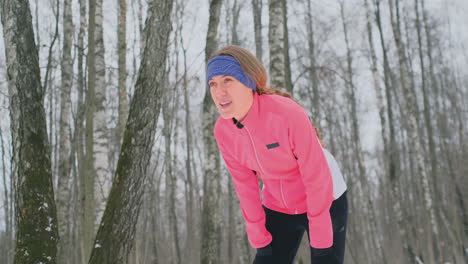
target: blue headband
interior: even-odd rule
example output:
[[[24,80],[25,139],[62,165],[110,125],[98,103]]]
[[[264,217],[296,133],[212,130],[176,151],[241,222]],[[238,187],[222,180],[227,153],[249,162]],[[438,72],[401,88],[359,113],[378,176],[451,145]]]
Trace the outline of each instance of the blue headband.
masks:
[[[207,82],[215,76],[222,75],[228,75],[232,76],[245,85],[254,91],[256,91],[256,85],[255,81],[250,78],[242,69],[238,61],[234,57],[230,56],[216,56],[209,61],[207,67],[207,79],[206,77]]]

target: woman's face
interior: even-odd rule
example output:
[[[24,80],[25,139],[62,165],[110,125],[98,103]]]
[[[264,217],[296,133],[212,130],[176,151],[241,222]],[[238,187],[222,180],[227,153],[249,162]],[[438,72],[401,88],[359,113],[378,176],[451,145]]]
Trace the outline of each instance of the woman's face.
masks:
[[[209,80],[208,84],[209,84],[211,96],[221,116],[226,119],[235,118],[240,121],[246,116],[253,102],[253,91],[242,83],[233,77],[228,75],[218,75]]]

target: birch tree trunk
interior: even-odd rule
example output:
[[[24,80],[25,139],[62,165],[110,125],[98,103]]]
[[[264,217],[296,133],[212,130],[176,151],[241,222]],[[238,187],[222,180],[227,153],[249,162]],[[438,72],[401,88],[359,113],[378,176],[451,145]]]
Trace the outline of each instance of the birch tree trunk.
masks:
[[[60,98],[60,115],[59,138],[59,154],[57,196],[58,224],[60,239],[58,250],[58,263],[68,263],[71,261],[70,257],[70,233],[68,233],[69,215],[69,210],[70,176],[72,163],[71,156],[71,140],[69,136],[70,132],[70,126],[71,100],[70,98],[73,79],[73,63],[71,54],[71,50],[73,43],[72,37],[74,33],[74,28],[72,18],[71,0],[64,0],[63,22],[63,51],[61,63],[62,83]]]
[[[421,75],[421,87],[423,98],[423,109],[425,125],[427,136],[429,148],[430,172],[430,177],[432,184],[432,188],[428,187],[434,195],[434,210],[437,210],[438,206],[438,201],[440,202],[441,197],[438,190],[439,186],[437,178],[437,162],[433,128],[431,120],[432,120],[431,108],[430,104],[429,99],[428,89],[426,79],[426,72],[424,54],[423,48],[422,31],[419,8],[418,0],[415,0],[416,26],[418,41],[418,48],[420,65]]]
[[[361,199],[368,200],[370,193],[367,187],[367,183],[366,172],[362,155],[362,152],[359,127],[358,122],[356,88],[354,83],[353,62],[353,55],[351,50],[349,37],[348,34],[348,22],[346,21],[344,1],[339,1],[340,8],[340,12],[346,49],[346,84],[345,84],[348,103],[350,107],[351,129],[350,133],[352,145],[352,151],[358,166],[357,170],[353,169],[355,172],[357,177],[356,184],[356,198]],[[351,198],[351,205],[356,208],[360,208],[363,212],[362,216],[356,216],[357,219],[361,218],[360,221],[368,221],[365,216],[369,216],[371,208],[369,208],[369,203],[364,203],[364,206],[359,206],[355,199]],[[362,253],[369,262],[373,256],[367,253],[371,250],[369,243],[372,239],[372,238],[363,237],[362,241],[365,249]],[[372,233],[369,229],[370,225],[357,225],[357,230],[361,229],[359,233]]]
[[[373,17],[367,0],[364,0],[364,4],[366,12],[366,24],[367,34],[369,45],[370,54],[371,62],[370,69],[372,73],[373,85],[376,92],[377,98],[377,104],[379,109],[379,113],[381,130],[381,135],[384,147],[383,149],[385,154],[388,151],[387,134],[385,114],[385,107],[383,99],[382,90],[380,83],[380,76],[378,70],[378,63],[375,49],[373,36],[372,29],[372,21]],[[386,264],[386,256],[382,246],[383,239],[382,234],[378,232],[378,226],[376,214],[374,210],[371,210],[372,217],[371,218],[371,225],[373,229],[373,233],[375,233],[377,237],[375,238],[376,246],[377,250],[381,260]],[[384,163],[384,167],[387,165]]]
[[[79,0],[80,8],[80,25],[77,43],[78,64],[77,89],[78,96],[77,103],[77,117],[75,121],[75,135],[74,142],[76,154],[76,180],[79,184],[79,187],[75,187],[77,190],[78,201],[79,205],[75,207],[76,216],[79,216],[79,221],[77,221],[76,236],[79,241],[75,241],[77,248],[79,248],[77,256],[77,264],[84,264],[87,259],[85,261],[85,248],[83,226],[84,228],[85,186],[85,169],[84,139],[85,129],[83,125],[85,117],[84,97],[85,81],[84,56],[85,58],[84,49],[85,51],[84,42],[87,27],[86,16],[86,7],[87,0]]]
[[[270,80],[272,86],[287,92],[292,93],[292,86],[290,65],[289,56],[289,47],[287,23],[287,8],[286,0],[268,0],[269,8],[269,30],[268,34],[269,38],[270,62],[269,66]]]
[[[3,200],[5,227],[5,237],[4,239],[5,243],[3,248],[0,248],[1,252],[3,252],[3,259],[4,263],[10,263],[11,257],[11,252],[10,254],[13,239],[12,234],[12,223],[11,225],[12,220],[10,216],[11,212],[10,205],[10,196],[12,191],[11,189],[9,195],[9,188],[7,180],[6,163],[5,147],[3,136],[3,131],[0,125],[0,143],[1,159],[3,187],[4,195]]]
[[[433,41],[431,35],[431,30],[429,24],[427,11],[425,5],[425,1],[421,0],[421,8],[424,31],[426,38],[426,45],[428,61],[429,65],[430,84],[431,90],[434,94],[434,106],[432,106],[434,110],[436,120],[444,120],[444,118],[441,118],[443,111],[441,111],[439,102],[441,96],[436,74],[435,71],[434,54],[434,47]],[[466,211],[466,204],[463,198],[463,192],[460,187],[464,184],[459,185],[455,179],[453,180],[455,191],[455,198],[459,207],[461,211],[460,216],[464,227],[464,240],[466,244],[468,241],[468,228],[466,228],[468,225],[468,215]],[[463,133],[460,133],[460,146],[465,145],[461,142],[466,142],[463,138]],[[432,184],[435,191],[439,190],[435,180]],[[463,127],[462,117],[460,119],[459,126]],[[462,151],[462,159],[466,156],[466,152]],[[465,260],[468,261],[468,254],[465,252]],[[441,128],[440,122],[437,122],[437,126]],[[450,165],[451,159],[447,159],[447,160]],[[466,151],[466,146],[461,149]],[[443,145],[446,141],[447,140],[442,140]],[[464,131],[464,129],[460,129],[460,131]],[[465,98],[466,97],[461,96],[461,98]],[[458,111],[461,112],[467,112],[465,111]],[[462,103],[461,105],[467,105]],[[441,150],[443,152],[447,151]],[[454,175],[450,173],[449,175]]]
[[[10,106],[10,117],[12,136],[13,158],[13,166],[15,185],[16,243],[14,263],[56,263],[56,258],[58,237],[57,218],[54,196],[51,169],[50,148],[47,137],[45,112],[43,104],[44,93],[41,84],[37,50],[34,39],[32,20],[28,1],[20,0],[15,1],[3,0],[0,3],[0,14],[3,27],[3,34],[5,46]]]
[[[400,172],[401,174],[399,149],[397,145],[395,129],[395,119],[393,111],[394,98],[392,96],[395,84],[394,84],[388,56],[388,52],[384,38],[382,24],[380,5],[381,4],[380,0],[374,0],[375,9],[376,23],[379,31],[380,41],[382,50],[384,63],[384,74],[385,94],[387,106],[387,111],[389,135],[389,139],[388,148],[385,157],[388,162],[387,173],[390,186],[390,194],[393,204],[392,209],[397,221],[397,228],[401,239],[404,252],[410,259],[414,260],[415,254],[413,246],[410,242],[410,237],[408,234],[404,221],[404,214],[401,207],[400,190],[398,182]]]
[[[399,0],[396,0],[396,18],[394,14],[394,0],[389,0],[391,16],[391,21],[395,44],[397,49],[402,90],[406,108],[409,114],[408,116],[409,134],[411,143],[414,147],[414,154],[416,155],[417,171],[420,173],[422,182],[422,187],[424,194],[424,201],[426,209],[429,213],[431,235],[428,242],[432,246],[432,250],[429,250],[429,253],[433,251],[435,260],[429,260],[433,262],[438,259],[439,251],[440,250],[437,245],[438,233],[438,225],[434,208],[432,195],[430,190],[429,179],[425,167],[424,156],[424,152],[421,139],[418,134],[418,125],[417,118],[418,112],[416,108],[417,104],[415,94],[411,91],[408,64],[406,54],[401,35],[401,32],[399,24]]]
[[[214,124],[218,115],[216,108],[212,101],[209,90],[207,87],[203,102],[203,129],[204,151],[204,171],[203,202],[201,226],[202,231],[201,240],[201,264],[216,264],[221,262],[219,258],[220,252],[220,220],[221,222],[219,210],[221,185],[220,187],[220,159],[218,150],[213,133]],[[210,15],[206,40],[205,57],[205,63],[207,63],[212,53],[216,50],[218,45],[217,36],[222,0],[210,0]]]
[[[93,131],[93,145],[94,165],[96,176],[97,184],[95,183],[96,210],[95,223],[93,231],[97,229],[97,226],[104,210],[107,197],[110,189],[111,181],[109,173],[109,146],[108,142],[109,136],[107,126],[105,106],[106,98],[106,85],[105,76],[106,72],[105,65],[105,50],[103,36],[103,0],[96,0],[95,27],[95,72],[96,76],[95,89],[95,100],[94,107],[95,107]]]
[[[134,95],[132,99],[120,154],[114,179],[107,204],[96,238],[89,264],[114,263],[119,264],[127,263],[127,259],[133,243],[140,208],[142,200],[143,188],[147,175],[147,171],[154,139],[157,121],[161,105],[161,94],[163,87],[166,83],[166,61],[169,35],[171,30],[171,19],[172,1],[155,1],[149,2],[148,17],[146,21],[145,32],[146,42]]]

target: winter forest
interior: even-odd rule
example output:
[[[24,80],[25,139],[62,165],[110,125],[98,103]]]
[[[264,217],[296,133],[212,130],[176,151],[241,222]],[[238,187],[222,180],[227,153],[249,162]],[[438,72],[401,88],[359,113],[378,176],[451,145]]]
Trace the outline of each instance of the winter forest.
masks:
[[[345,262],[351,264],[376,263],[468,263],[468,51],[468,2],[464,0],[186,0],[0,0],[0,263],[46,263],[91,264],[114,263],[146,264],[217,263],[238,264],[251,263],[255,254],[248,242],[237,196],[213,136],[213,126],[218,116],[205,81],[206,62],[215,50],[230,43],[251,50],[267,67],[270,84],[290,92],[308,112],[315,126],[319,128],[327,149],[336,157],[348,186],[349,214]],[[310,263],[308,240],[305,234],[294,263]]]

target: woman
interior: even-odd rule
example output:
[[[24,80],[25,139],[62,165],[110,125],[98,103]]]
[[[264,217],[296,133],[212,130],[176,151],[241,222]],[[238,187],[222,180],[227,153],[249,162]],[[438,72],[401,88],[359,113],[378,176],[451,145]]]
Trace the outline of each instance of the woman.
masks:
[[[216,51],[207,64],[207,81],[212,98],[221,116],[217,121],[214,130],[215,138],[233,180],[242,211],[250,244],[258,250],[253,264],[273,263],[284,264],[292,263],[301,241],[304,231],[307,231],[311,248],[311,259],[313,264],[328,263],[343,263],[343,258],[347,216],[345,185],[334,184],[327,161],[314,129],[304,109],[287,94],[266,86],[267,76],[264,66],[248,51],[237,46],[228,46]],[[261,178],[263,186],[260,196],[257,176]],[[337,200],[332,194],[336,190]]]

